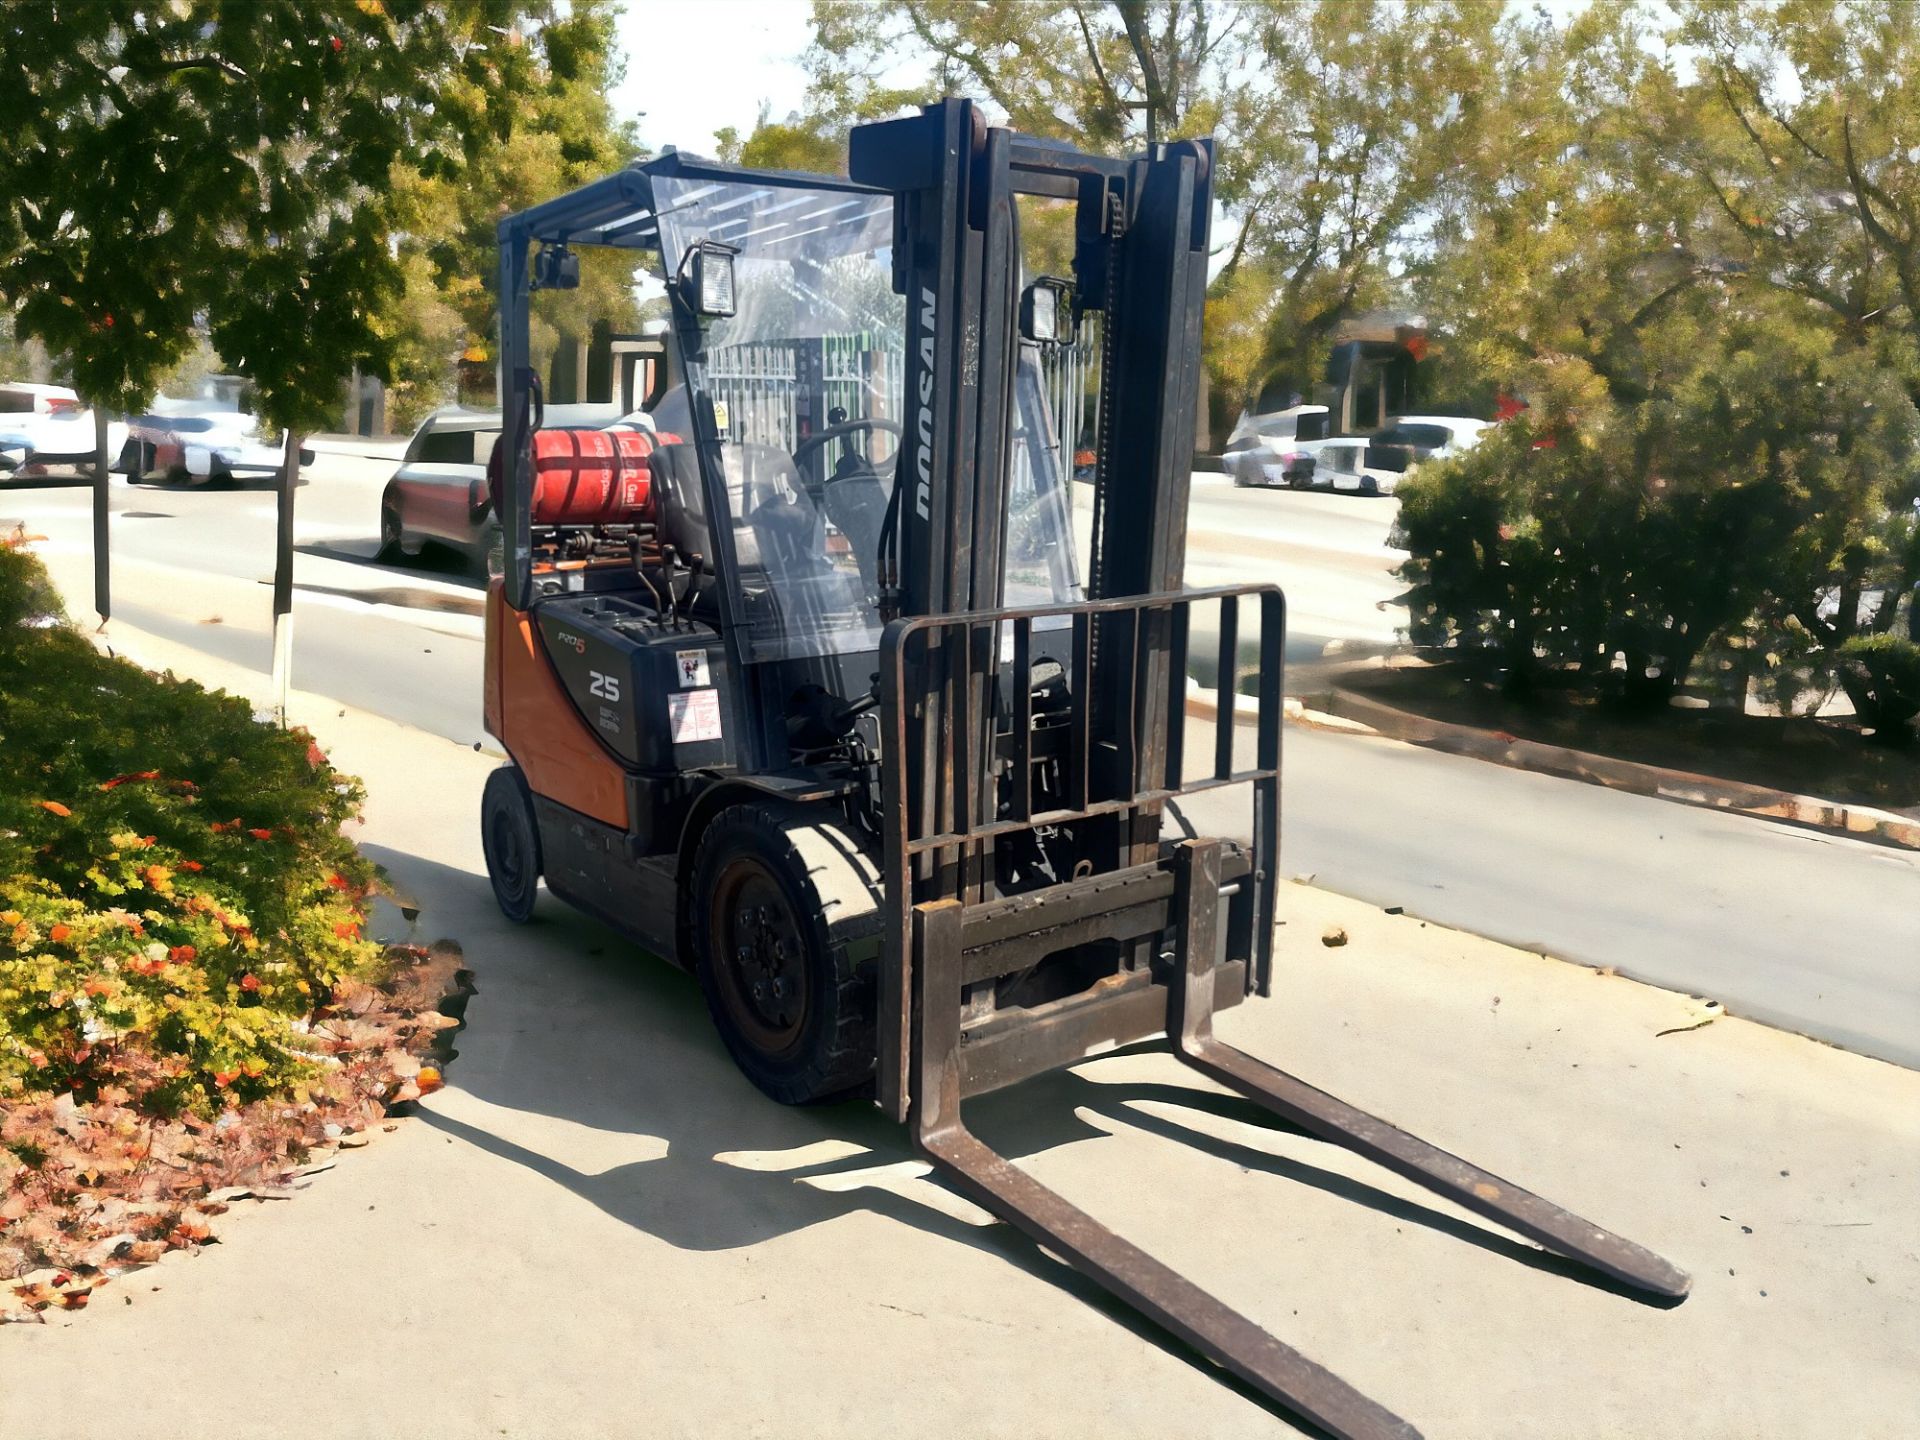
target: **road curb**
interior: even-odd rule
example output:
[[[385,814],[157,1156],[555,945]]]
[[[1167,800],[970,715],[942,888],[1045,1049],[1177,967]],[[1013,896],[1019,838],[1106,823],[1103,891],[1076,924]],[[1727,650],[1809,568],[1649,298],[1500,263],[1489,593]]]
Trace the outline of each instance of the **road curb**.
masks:
[[[1351,691],[1334,688],[1325,699],[1327,717],[1359,725],[1382,736],[1490,762],[1702,807],[1787,821],[1910,849],[1920,849],[1920,821],[1892,812],[1570,749],[1417,715]]]
[[[1304,698],[1286,695],[1283,700],[1283,720],[1288,723],[1355,735],[1370,735],[1378,733],[1369,725],[1308,707]],[[1189,677],[1186,712],[1189,718],[1211,723],[1217,720],[1219,709],[1218,691],[1201,687]],[[1257,726],[1259,713],[1258,697],[1237,694],[1234,721],[1237,726]]]

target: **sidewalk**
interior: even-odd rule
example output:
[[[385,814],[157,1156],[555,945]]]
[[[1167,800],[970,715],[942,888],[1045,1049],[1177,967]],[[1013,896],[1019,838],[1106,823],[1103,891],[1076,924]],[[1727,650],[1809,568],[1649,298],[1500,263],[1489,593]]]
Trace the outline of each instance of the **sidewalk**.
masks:
[[[1272,1436],[1289,1428],[999,1225],[924,1178],[899,1131],[860,1104],[787,1111],[762,1100],[726,1061],[692,982],[545,898],[529,928],[500,921],[483,876],[475,821],[486,756],[318,697],[297,694],[292,715],[370,789],[361,841],[419,908],[416,938],[458,937],[479,980],[445,1091],[289,1202],[236,1211],[214,1248],[131,1276],[65,1323],[0,1330],[0,1433],[42,1436],[604,1436]],[[1726,1017],[1703,1026],[1687,999],[1288,885],[1275,998],[1225,1013],[1224,1037],[1654,1248],[1693,1272],[1693,1298],[1665,1311],[1617,1295],[1344,1152],[1272,1127],[1158,1053],[1111,1055],[968,1107],[984,1139],[1436,1437],[1904,1436],[1920,1403],[1909,1338],[1920,1331],[1920,1221],[1911,1186],[1920,1147],[1920,1075]],[[261,678],[115,625],[117,649],[217,684],[259,684]]]

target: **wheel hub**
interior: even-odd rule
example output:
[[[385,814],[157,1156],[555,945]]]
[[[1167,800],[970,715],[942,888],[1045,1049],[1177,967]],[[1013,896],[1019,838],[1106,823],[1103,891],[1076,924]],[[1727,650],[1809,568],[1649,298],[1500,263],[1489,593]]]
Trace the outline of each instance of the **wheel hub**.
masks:
[[[796,918],[776,880],[754,859],[741,859],[725,875],[715,905],[716,968],[723,997],[737,1024],[762,1048],[773,1054],[797,1042],[807,1014],[806,947]]]

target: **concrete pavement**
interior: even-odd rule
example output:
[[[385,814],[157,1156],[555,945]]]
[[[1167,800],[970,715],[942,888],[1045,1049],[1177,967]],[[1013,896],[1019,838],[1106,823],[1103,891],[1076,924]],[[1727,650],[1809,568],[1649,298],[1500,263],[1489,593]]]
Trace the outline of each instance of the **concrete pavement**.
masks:
[[[1720,1000],[1737,1013],[1909,1066],[1920,1060],[1920,854],[1823,832],[1596,787],[1379,739],[1288,727],[1283,740],[1282,870],[1330,889],[1542,952]],[[1186,808],[1196,824],[1217,834],[1251,833],[1244,800],[1200,796]]]
[[[446,1090],[287,1203],[236,1211],[216,1247],[127,1277],[66,1323],[0,1330],[0,1433],[48,1437],[301,1436],[891,1436],[1274,1435],[1290,1428],[922,1174],[897,1131],[859,1104],[786,1111],[761,1099],[729,1065],[690,982],[545,898],[531,927],[501,922],[482,879],[475,816],[486,756],[318,697],[296,695],[293,715],[370,788],[362,841],[422,910],[413,934],[461,939],[479,981]],[[1685,1000],[1292,884],[1283,889],[1278,996],[1223,1015],[1224,1037],[1658,1250],[1694,1273],[1693,1298],[1663,1311],[1574,1278],[1558,1263],[1341,1151],[1277,1128],[1157,1053],[1108,1055],[970,1107],[978,1130],[1044,1179],[1436,1437],[1891,1437],[1909,1434],[1920,1396],[1909,1339],[1920,1327],[1920,1218],[1910,1188],[1920,1149],[1920,1076],[1731,1018],[1664,1036],[1696,1018]],[[143,637],[120,637],[146,661],[246,687],[249,673]],[[1336,923],[1351,942],[1329,950],[1318,936]]]

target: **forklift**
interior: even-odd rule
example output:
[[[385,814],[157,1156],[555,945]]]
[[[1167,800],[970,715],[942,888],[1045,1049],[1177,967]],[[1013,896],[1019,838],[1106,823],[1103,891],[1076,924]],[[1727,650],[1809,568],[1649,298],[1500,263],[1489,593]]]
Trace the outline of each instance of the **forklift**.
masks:
[[[481,805],[485,861],[502,912],[524,922],[539,886],[695,974],[722,1042],[754,1086],[787,1105],[866,1096],[897,1121],[942,1178],[1285,1409],[1340,1437],[1410,1437],[1411,1426],[1042,1186],[967,1130],[964,1101],[1113,1048],[1165,1036],[1175,1057],[1296,1127],[1344,1146],[1631,1289],[1677,1301],[1689,1279],[1663,1259],[1216,1039],[1214,1012],[1273,989],[1285,600],[1274,585],[1182,588],[1215,158],[1211,141],[1182,141],[1116,160],[990,126],[972,102],[949,100],[850,132],[849,178],[741,169],[669,151],[500,223],[502,564],[486,600],[485,717],[510,759],[488,778]],[[532,292],[578,285],[580,247],[628,249],[666,288],[674,385],[654,406],[652,431],[548,428],[528,346]],[[1090,506],[1054,420],[1063,356],[1084,356],[1097,393]],[[1072,221],[1070,275],[1027,274],[1021,220],[1040,207]],[[1242,842],[1197,834],[1182,805],[1216,790],[1248,807]],[[1189,735],[1188,660],[1217,673],[1218,718]]]

